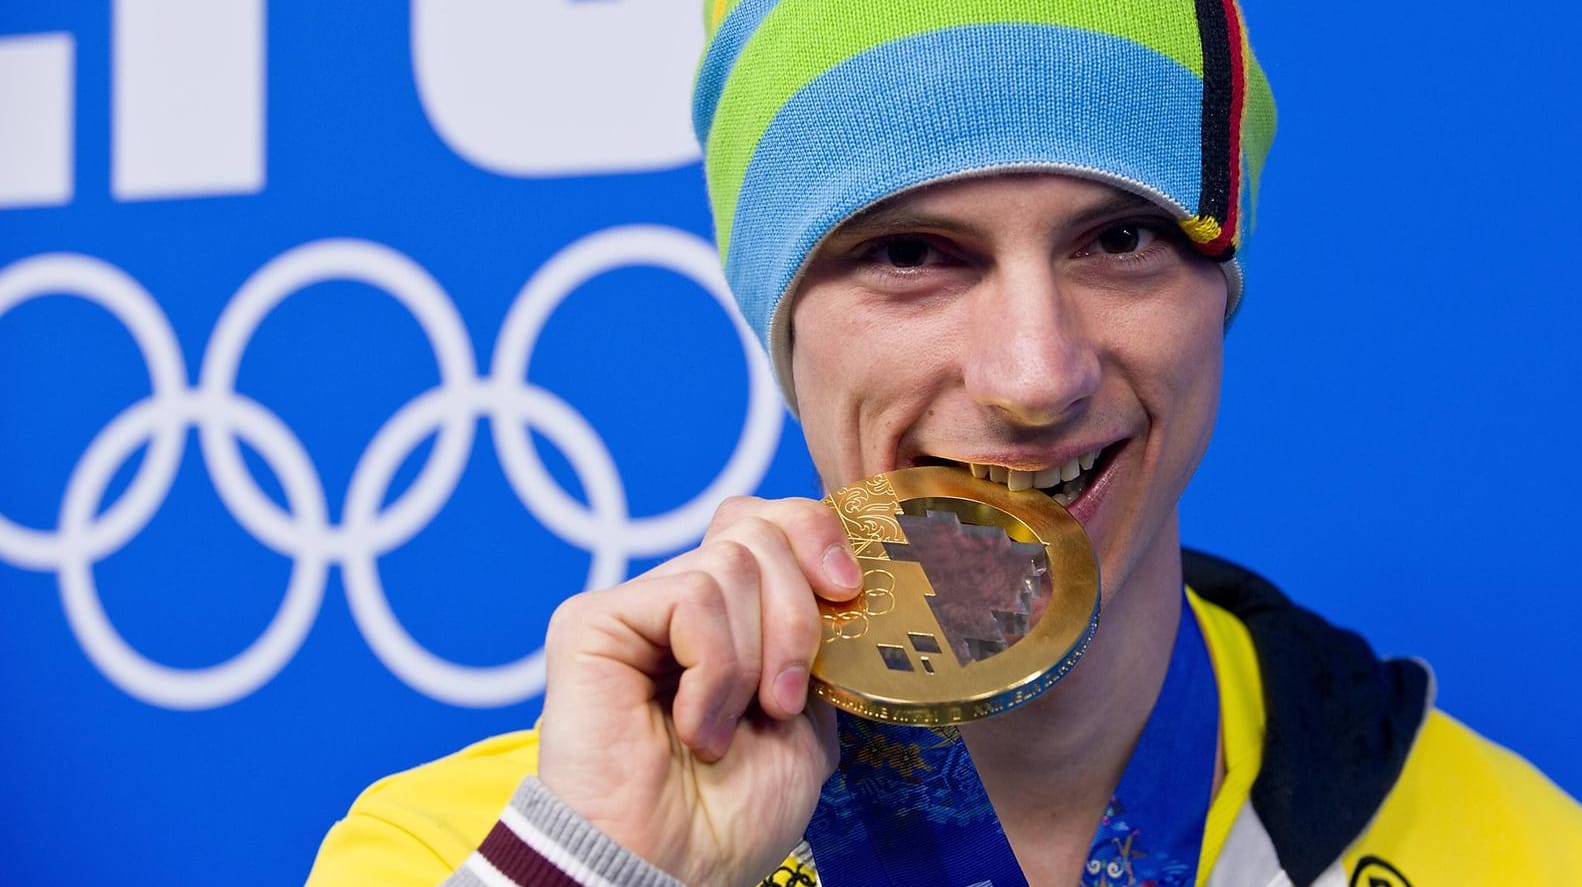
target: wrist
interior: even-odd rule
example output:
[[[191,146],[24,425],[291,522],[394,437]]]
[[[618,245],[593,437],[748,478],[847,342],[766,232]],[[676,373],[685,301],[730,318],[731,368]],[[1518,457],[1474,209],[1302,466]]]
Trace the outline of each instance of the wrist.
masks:
[[[529,776],[521,784],[476,856],[518,884],[555,884],[548,866],[576,884],[609,884],[624,887],[682,887],[681,882],[625,847],[569,806],[537,777]]]

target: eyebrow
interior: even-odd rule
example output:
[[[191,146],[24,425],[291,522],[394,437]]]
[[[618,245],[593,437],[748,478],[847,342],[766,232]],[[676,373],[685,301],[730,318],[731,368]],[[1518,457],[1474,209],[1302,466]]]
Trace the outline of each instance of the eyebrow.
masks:
[[[899,205],[880,205],[858,215],[837,228],[833,235],[843,240],[861,239],[896,231],[925,229],[981,237],[983,232],[977,226],[952,217],[920,212],[903,204]],[[1062,228],[1083,228],[1104,219],[1143,209],[1164,213],[1164,209],[1150,199],[1129,192],[1115,191],[1098,201],[1080,209],[1064,220]]]
[[[1146,210],[1165,214],[1165,209],[1151,199],[1129,192],[1116,191],[1102,200],[1080,210],[1071,216],[1066,222],[1066,226],[1081,228],[1111,217]]]

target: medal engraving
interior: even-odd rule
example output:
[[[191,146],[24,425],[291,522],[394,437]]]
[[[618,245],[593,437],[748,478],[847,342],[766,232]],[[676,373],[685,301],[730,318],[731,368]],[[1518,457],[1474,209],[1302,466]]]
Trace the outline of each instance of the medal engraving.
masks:
[[[864,591],[849,603],[820,602],[824,641],[813,666],[813,693],[842,708],[870,719],[903,724],[946,725],[990,716],[1028,702],[1064,676],[1080,657],[1097,622],[1099,578],[1091,547],[1079,524],[1047,496],[1036,491],[1012,493],[1003,486],[952,469],[930,467],[891,472],[842,488],[825,501],[840,516],[864,573]]]
[[[879,475],[844,488],[839,494],[824,501],[835,509],[841,520],[858,558],[887,558],[883,543],[905,541],[898,520],[901,505],[887,476]]]

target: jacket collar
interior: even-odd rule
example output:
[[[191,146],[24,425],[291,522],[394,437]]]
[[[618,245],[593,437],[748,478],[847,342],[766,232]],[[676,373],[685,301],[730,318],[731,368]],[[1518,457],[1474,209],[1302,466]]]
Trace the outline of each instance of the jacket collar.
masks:
[[[1283,867],[1294,884],[1312,884],[1366,828],[1394,785],[1431,703],[1432,679],[1425,665],[1413,660],[1380,660],[1360,635],[1335,627],[1291,602],[1270,582],[1243,568],[1205,553],[1183,550],[1183,570],[1187,584],[1203,598],[1232,613],[1246,626],[1257,652],[1265,696],[1266,724],[1262,768],[1251,790],[1250,803],[1267,832]]]

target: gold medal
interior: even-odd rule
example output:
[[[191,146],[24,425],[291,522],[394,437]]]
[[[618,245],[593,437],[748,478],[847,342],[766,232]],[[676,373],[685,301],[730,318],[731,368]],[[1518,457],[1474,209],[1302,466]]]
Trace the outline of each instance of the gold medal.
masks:
[[[1079,660],[1096,627],[1099,610],[1099,572],[1091,545],[1080,524],[1046,494],[1033,490],[1012,492],[1002,485],[950,467],[924,467],[884,473],[838,490],[825,500],[840,516],[864,574],[863,593],[843,605],[820,600],[824,639],[811,671],[814,694],[856,715],[889,723],[932,726],[961,723],[1005,712],[1032,700],[1060,680]]]

